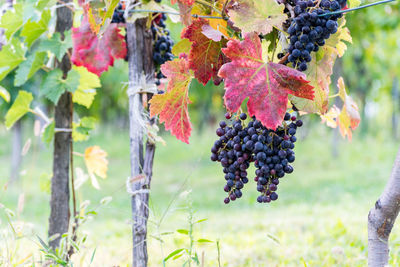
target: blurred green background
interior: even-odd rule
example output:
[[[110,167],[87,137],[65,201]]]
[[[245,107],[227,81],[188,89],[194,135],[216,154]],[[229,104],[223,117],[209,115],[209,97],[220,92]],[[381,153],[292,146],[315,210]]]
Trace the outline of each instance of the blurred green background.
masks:
[[[162,266],[162,259],[176,249],[189,247],[190,239],[178,229],[188,229],[191,213],[197,220],[208,219],[194,225],[193,232],[195,239],[203,238],[212,241],[196,244],[195,249],[205,266],[248,266],[366,266],[367,248],[367,214],[382,191],[388,178],[399,144],[400,88],[400,4],[396,3],[353,12],[345,16],[354,41],[342,59],[337,61],[331,91],[333,95],[337,89],[335,84],[338,77],[343,76],[349,92],[358,104],[362,120],[359,128],[355,131],[352,142],[342,139],[337,129],[331,129],[321,124],[318,115],[304,116],[305,124],[298,133],[300,139],[296,144],[295,172],[285,177],[279,186],[279,201],[266,205],[256,203],[256,185],[251,181],[247,184],[242,198],[228,205],[223,204],[225,182],[220,165],[209,161],[211,147],[216,138],[214,131],[219,120],[223,118],[223,87],[210,84],[203,86],[196,82],[191,84],[189,110],[194,129],[189,145],[179,142],[161,128],[161,134],[167,145],[157,145],[152,183],[148,242],[150,266]],[[92,108],[87,110],[77,105],[75,109],[78,114],[95,116],[99,123],[90,141],[75,143],[75,151],[82,153],[89,145],[98,145],[108,152],[109,166],[107,179],[99,181],[102,190],[95,190],[88,181],[78,192],[79,203],[90,200],[89,208],[97,212],[80,230],[89,237],[74,258],[75,266],[88,266],[94,252],[94,259],[91,266],[129,266],[131,255],[131,225],[130,201],[125,185],[129,172],[128,100],[123,86],[127,81],[128,69],[125,61],[117,61],[114,67],[101,76],[102,87],[98,92]],[[28,116],[9,132],[0,124],[0,204],[5,205],[0,208],[0,266],[18,266],[40,257],[37,235],[46,240],[49,205],[49,184],[52,168],[52,147],[45,146],[33,133],[33,117]],[[32,142],[28,153],[24,156],[14,183],[9,183],[11,170],[15,167],[12,161],[13,142],[24,144],[29,138]],[[398,223],[392,230],[390,266],[400,266],[400,235]],[[16,212],[12,219],[15,230],[9,228],[5,207]],[[178,41],[181,26],[168,23],[173,37]],[[181,266],[184,261],[183,257],[176,260],[169,259],[165,266]],[[113,200],[107,205],[99,205],[100,200],[110,195]],[[76,167],[84,168],[83,160],[76,155],[75,160]],[[8,106],[1,101],[0,112],[4,115]],[[12,264],[7,265],[3,259],[12,259]],[[38,87],[32,83],[30,90],[34,92]],[[46,108],[49,104],[42,100],[41,104]],[[46,112],[52,113],[51,107]]]

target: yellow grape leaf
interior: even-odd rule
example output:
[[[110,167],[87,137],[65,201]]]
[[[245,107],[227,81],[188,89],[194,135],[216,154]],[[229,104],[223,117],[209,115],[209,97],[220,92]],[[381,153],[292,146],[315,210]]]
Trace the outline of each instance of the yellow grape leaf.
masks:
[[[332,128],[336,128],[337,126],[337,119],[341,111],[340,110],[336,105],[333,105],[329,111],[326,114],[320,115],[322,123],[326,123],[327,126]]]
[[[212,16],[221,17],[221,14],[216,10],[220,11],[222,10],[224,5],[226,1],[224,0],[219,0],[215,1],[208,1],[209,5],[211,5],[215,8],[211,8],[205,5],[195,2],[191,8],[191,14],[201,15]],[[228,30],[228,25],[226,20],[220,19],[206,19],[209,23],[210,26],[214,29],[222,33],[225,37],[229,37]],[[190,24],[191,22],[187,23]]]
[[[287,15],[283,12],[285,8],[283,4],[279,4],[274,0],[236,0],[238,6],[228,11],[231,20],[235,24],[233,25],[239,28],[244,32],[256,32],[264,35],[270,33],[274,27],[281,28],[282,24],[287,20]]]
[[[360,115],[358,111],[358,107],[354,100],[346,93],[345,85],[342,76],[338,80],[339,95],[343,102],[344,102],[342,110],[338,118],[338,123],[340,131],[343,137],[347,136],[350,141],[352,137],[352,130],[355,130],[358,126],[360,122]]]
[[[298,109],[308,113],[316,113],[323,114],[327,112],[328,108],[328,102],[329,86],[331,82],[330,76],[332,75],[334,62],[335,62],[337,55],[333,48],[328,46],[325,46],[316,53],[312,53],[312,60],[309,64],[307,71],[305,73],[308,78],[306,79],[310,81],[310,85],[314,86],[314,100],[300,98],[289,94],[289,98],[291,101]]]
[[[107,177],[108,163],[107,157],[107,153],[98,146],[91,146],[93,147],[89,147],[85,150],[84,157],[85,163],[90,177],[92,181],[93,186],[97,188],[98,190],[98,185],[96,177],[96,175],[104,179]]]
[[[335,129],[339,125],[339,130],[341,134],[345,139],[346,135],[349,140],[353,139],[352,138],[352,130],[355,130],[358,126],[360,122],[360,115],[358,111],[358,106],[351,97],[347,95],[343,79],[341,76],[338,80],[339,96],[343,102],[343,106],[341,111],[335,104],[325,115],[321,115],[322,122],[328,124],[326,125]]]
[[[335,49],[335,50],[339,57],[342,57],[347,48],[347,46],[345,42],[344,41],[351,43],[352,43],[352,38],[349,30],[346,26],[345,28],[346,21],[344,17],[338,21],[338,31],[329,38],[326,42],[326,46],[330,46]]]
[[[89,72],[86,68],[82,66],[80,67],[75,66],[72,68],[78,72],[80,76],[79,81],[79,85],[77,89],[73,94],[73,102],[76,103],[80,104],[88,108],[90,108],[96,94],[96,92],[95,88],[101,87],[101,83],[99,78],[96,74]]]
[[[182,53],[189,54],[191,48],[192,42],[188,39],[184,38],[174,45],[172,49],[172,53],[176,56],[178,56]]]

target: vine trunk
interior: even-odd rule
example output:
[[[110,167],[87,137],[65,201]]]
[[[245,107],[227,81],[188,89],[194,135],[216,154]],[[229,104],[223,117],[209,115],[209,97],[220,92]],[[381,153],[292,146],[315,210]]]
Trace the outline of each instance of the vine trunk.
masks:
[[[67,131],[56,131],[54,138],[53,167],[53,175],[51,183],[51,192],[49,226],[48,235],[51,237],[57,235],[57,238],[51,238],[49,244],[53,249],[59,246],[62,234],[68,233],[70,215],[69,202],[69,177],[70,143],[72,140],[71,132]],[[72,119],[72,95],[68,92],[64,92],[60,98],[55,108],[55,128],[71,129]],[[64,39],[64,32],[72,28],[73,16],[71,9],[65,6],[57,9],[56,32],[60,32]],[[71,63],[68,54],[65,54],[61,62],[58,62],[58,67],[64,72],[64,78],[66,78],[67,74],[71,67]],[[64,0],[65,3],[71,2],[71,0]]]
[[[400,208],[400,151],[399,149],[392,171],[391,175],[382,194],[376,202],[374,207],[370,211],[368,217],[368,267],[382,267],[388,265],[389,253],[389,238],[390,234],[399,212]]]

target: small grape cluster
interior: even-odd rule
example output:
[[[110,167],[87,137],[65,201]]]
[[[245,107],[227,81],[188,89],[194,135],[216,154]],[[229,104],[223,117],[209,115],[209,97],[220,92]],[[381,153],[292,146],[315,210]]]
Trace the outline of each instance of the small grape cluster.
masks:
[[[125,23],[124,13],[124,9],[125,9],[123,4],[121,3],[119,3],[117,7],[115,9],[113,14],[111,23]]]
[[[321,16],[322,15],[333,11],[337,11],[346,6],[346,0],[323,0],[317,5],[319,1],[305,0],[297,0],[294,9],[295,17],[291,22],[290,26],[288,29],[290,44],[288,50],[289,54],[287,61],[293,64],[293,67],[300,71],[304,71],[307,70],[307,62],[311,62],[311,52],[317,52],[321,46],[325,46],[325,40],[329,38],[331,34],[337,33],[338,25],[337,21],[343,14],[336,14]]]
[[[245,122],[247,115],[243,112],[229,126],[226,121],[221,121],[215,133],[220,137],[215,142],[211,150],[211,160],[220,162],[223,168],[225,175],[226,184],[223,190],[229,194],[224,200],[226,204],[242,196],[242,190],[245,184],[249,182],[247,170],[253,161],[256,168],[254,180],[257,182],[257,189],[261,194],[257,199],[258,202],[268,202],[276,200],[279,196],[276,192],[279,181],[286,173],[293,173],[293,168],[289,163],[294,162],[295,158],[293,148],[296,141],[296,128],[302,126],[303,122],[290,114],[286,112],[283,124],[275,130],[270,130],[263,126],[261,122],[254,117],[246,126]],[[228,112],[225,116],[228,121],[232,117]]]
[[[155,17],[152,22],[151,30],[153,34],[154,45],[153,60],[155,64],[157,70],[156,77],[156,84],[160,86],[160,79],[165,78],[165,77],[160,70],[160,66],[166,62],[174,59],[174,55],[172,53],[172,48],[174,44],[173,40],[169,37],[170,33],[166,28],[165,21],[167,18],[165,14],[157,13],[159,14],[155,14]]]

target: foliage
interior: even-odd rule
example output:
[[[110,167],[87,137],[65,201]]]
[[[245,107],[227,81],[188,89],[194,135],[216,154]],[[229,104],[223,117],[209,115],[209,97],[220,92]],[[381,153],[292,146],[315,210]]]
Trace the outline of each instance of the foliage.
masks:
[[[116,24],[109,25],[101,38],[98,38],[96,34],[92,32],[88,19],[84,17],[79,28],[73,28],[73,32],[72,35],[74,47],[71,59],[76,66],[85,66],[90,71],[100,76],[102,72],[107,71],[108,67],[113,65],[115,59],[122,58],[122,59],[126,57],[127,51],[125,40],[123,35],[120,34],[120,30]]]
[[[351,38],[345,24],[345,19],[341,19],[338,31],[328,39],[325,46],[318,52],[313,54],[311,66],[304,74],[291,69],[292,65],[285,66],[277,57],[277,52],[286,48],[287,29],[286,22],[293,19],[292,15],[284,9],[283,5],[270,0],[261,1],[236,1],[228,4],[224,1],[177,1],[182,22],[186,25],[181,34],[182,39],[173,50],[174,54],[180,57],[179,62],[187,60],[189,69],[193,72],[193,77],[185,68],[186,78],[182,79],[182,71],[168,72],[168,65],[164,68],[170,84],[166,94],[157,95],[150,108],[151,116],[160,115],[160,121],[165,123],[166,129],[182,141],[188,142],[191,132],[188,110],[189,98],[187,90],[191,80],[195,78],[205,85],[212,79],[215,84],[219,84],[223,79],[225,88],[225,104],[228,111],[235,112],[241,107],[243,101],[248,97],[247,110],[250,115],[255,115],[266,126],[273,129],[282,122],[284,113],[289,106],[288,99],[302,112],[324,115],[329,110],[329,87],[331,82],[330,78],[335,60],[343,55],[346,48],[345,42],[351,42]],[[219,19],[199,18],[191,19],[192,14],[197,16],[224,15]],[[172,90],[176,85],[177,78],[184,82],[184,86],[180,86],[179,94],[177,89]],[[350,132],[346,131],[340,131],[350,137]],[[140,9],[148,7],[146,2]],[[246,70],[250,65],[254,70]],[[151,7],[158,8],[153,2]],[[228,23],[222,17],[227,16]],[[354,123],[350,129],[356,129]],[[136,15],[129,20],[137,19]],[[260,40],[259,35],[265,37]],[[234,85],[238,89],[231,89]],[[243,42],[240,36],[244,37]],[[352,6],[357,4],[352,2]]]
[[[303,98],[313,100],[314,96],[313,87],[309,85],[304,74],[298,71],[280,64],[271,62],[265,63],[263,57],[261,43],[257,34],[246,34],[242,42],[231,40],[223,51],[226,56],[233,61],[223,65],[219,72],[219,76],[224,78],[226,91],[224,97],[226,109],[231,112],[237,112],[245,98],[249,98],[247,105],[247,109],[250,116],[255,115],[264,125],[270,129],[274,129],[282,123],[282,119],[287,109],[288,97],[288,93]]]

